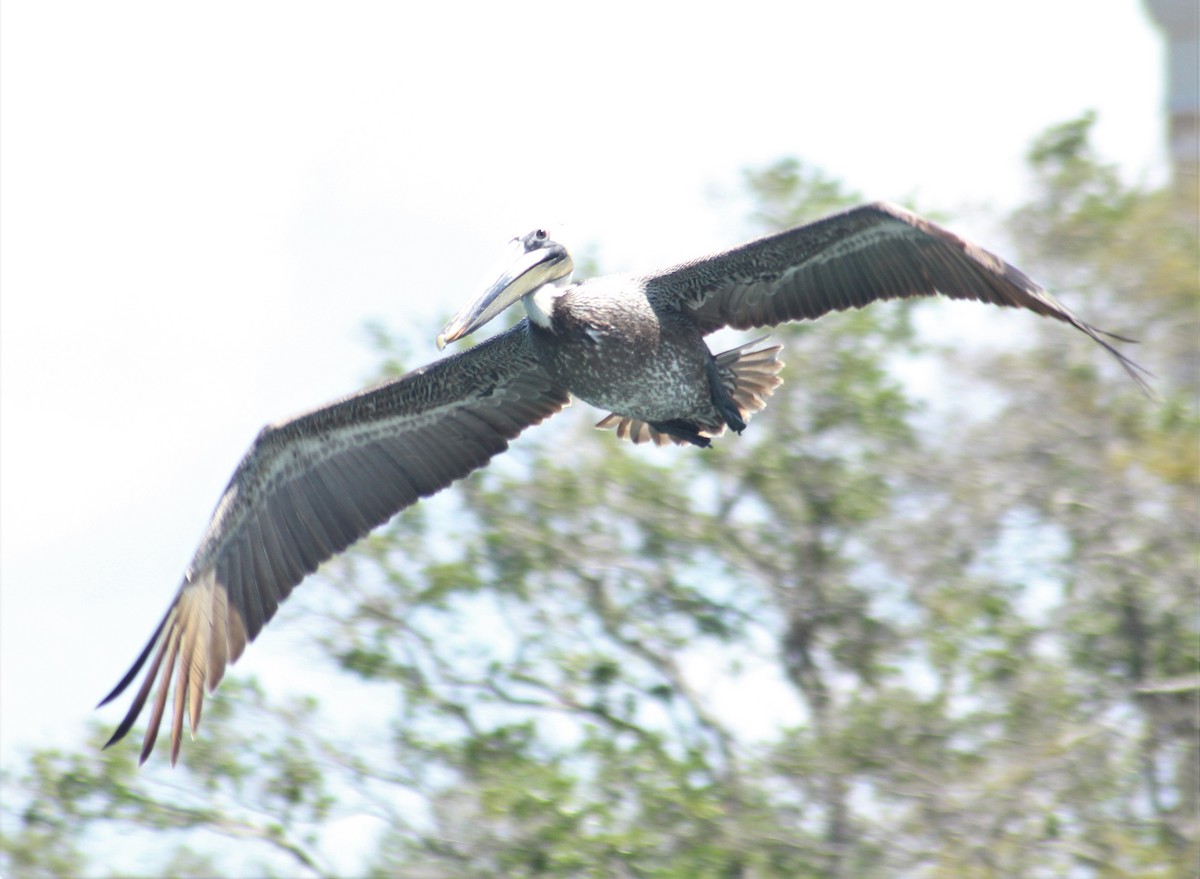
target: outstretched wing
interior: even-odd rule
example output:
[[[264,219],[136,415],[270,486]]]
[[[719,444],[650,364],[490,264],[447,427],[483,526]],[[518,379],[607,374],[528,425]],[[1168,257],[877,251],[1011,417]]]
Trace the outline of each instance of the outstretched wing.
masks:
[[[774,325],[794,320],[813,319],[831,311],[859,308],[877,300],[936,295],[1027,309],[1074,326],[1114,355],[1143,390],[1148,390],[1139,368],[1102,336],[1128,341],[1086,324],[1013,265],[939,226],[892,204],[878,203],[858,207],[797,228],[756,240],[715,255],[686,263],[643,278],[648,294],[659,308],[677,308],[692,315],[706,334],[725,326],[741,329]]]
[[[185,705],[193,733],[199,722],[205,688],[214,690],[227,664],[236,661],[293,588],[317,566],[422,497],[429,496],[485,464],[524,429],[559,411],[570,399],[538,366],[530,345],[526,321],[511,330],[463,352],[305,414],[264,428],[236,469],[168,611],[134,665],[101,704],[106,704],[126,689],[153,654],[143,682],[126,716],[106,746],[124,737],[143,710],[157,677],[158,685],[140,758],[143,763],[153,749],[174,676],[175,684],[171,738],[171,763],[178,758]]]

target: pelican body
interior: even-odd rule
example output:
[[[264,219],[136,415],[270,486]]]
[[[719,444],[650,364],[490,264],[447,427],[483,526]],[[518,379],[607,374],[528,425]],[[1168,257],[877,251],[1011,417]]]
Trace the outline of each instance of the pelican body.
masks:
[[[766,327],[893,298],[940,295],[1026,309],[1069,324],[1109,351],[1144,390],[1148,389],[1135,363],[1016,268],[982,248],[896,206],[877,202],[654,273],[571,282],[573,263],[567,250],[540,229],[516,240],[518,255],[511,269],[455,316],[436,339],[440,348],[477,330],[518,301],[528,316],[509,331],[395,379],[263,429],[235,471],[166,614],[130,670],[101,704],[123,693],[149,661],[142,683],[107,747],[125,737],[155,691],[140,758],[144,762],[153,749],[172,687],[171,761],[178,758],[185,711],[194,734],[200,719],[204,690],[212,690],[292,589],[323,562],[405,508],[484,465],[522,431],[560,410],[573,396],[610,412],[598,425],[634,442],[706,446],[727,428],[740,433],[780,382],[779,345],[754,349],[754,342],[714,355],[703,338],[720,327]]]
[[[743,350],[737,348],[722,360],[710,353],[698,324],[681,310],[657,299],[652,284],[639,277],[615,276],[569,285],[573,264],[564,247],[550,240],[545,230],[535,230],[519,240],[521,254],[515,266],[478,299],[462,309],[438,339],[440,347],[475,330],[493,316],[518,301],[524,301],[528,317],[524,325],[531,352],[550,379],[573,396],[598,407],[612,409],[614,424],[626,423],[621,435],[705,446],[727,426],[740,433],[746,426],[745,417],[757,407],[742,385],[751,410],[741,409],[733,399]],[[780,365],[772,355],[756,365],[761,387],[769,391],[780,382],[774,375]]]

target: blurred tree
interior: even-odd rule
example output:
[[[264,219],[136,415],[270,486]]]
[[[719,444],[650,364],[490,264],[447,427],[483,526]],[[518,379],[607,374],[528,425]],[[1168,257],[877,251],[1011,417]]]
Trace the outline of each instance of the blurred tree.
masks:
[[[333,875],[334,824],[367,816],[384,830],[366,858],[370,875],[552,877],[1186,876],[1197,868],[1198,472],[1196,246],[1192,216],[1172,194],[1127,187],[1091,153],[1085,118],[1051,130],[1031,150],[1036,196],[1012,221],[1026,251],[1019,262],[1095,322],[1152,340],[1144,360],[1160,377],[1161,406],[1148,403],[1087,340],[1029,317],[989,312],[984,332],[932,353],[914,330],[914,316],[967,305],[885,305],[782,329],[787,380],[743,438],[727,438],[709,451],[633,448],[592,431],[581,406],[449,493],[405,513],[322,572],[327,585],[304,589],[289,614],[361,692],[359,704],[395,714],[386,724],[341,728],[312,701],[274,705],[253,686],[225,683],[179,771],[133,770],[134,749],[34,754],[19,775],[5,778],[0,873],[16,876],[103,874],[105,851],[137,845],[147,873]],[[827,178],[789,160],[746,176],[761,229],[793,224],[854,200]],[[949,364],[930,403],[899,377],[923,361]],[[996,346],[997,326],[1029,344]]]

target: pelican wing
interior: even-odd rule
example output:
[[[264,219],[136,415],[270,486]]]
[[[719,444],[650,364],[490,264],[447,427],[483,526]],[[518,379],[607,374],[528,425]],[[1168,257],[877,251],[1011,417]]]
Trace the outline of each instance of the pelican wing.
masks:
[[[650,296],[659,307],[678,308],[692,315],[706,334],[725,326],[741,329],[774,325],[794,320],[813,319],[831,311],[859,308],[878,300],[940,294],[957,299],[972,299],[992,304],[1024,308],[1074,326],[1113,354],[1142,389],[1147,389],[1139,367],[1112,346],[1103,336],[1129,341],[1097,329],[1081,320],[1018,269],[997,256],[920,217],[889,203],[862,206],[643,278]]]
[[[235,662],[295,586],[323,562],[422,497],[429,496],[485,464],[523,430],[562,409],[569,397],[539,368],[530,345],[527,322],[466,351],[292,419],[265,427],[233,474],[171,607],[131,669],[101,704],[109,702],[127,688],[153,654],[142,685],[108,746],[124,737],[143,710],[157,679],[158,684],[140,758],[143,763],[153,749],[174,677],[170,759],[177,760],[185,707],[193,734],[199,722],[204,690],[214,690],[228,663]]]

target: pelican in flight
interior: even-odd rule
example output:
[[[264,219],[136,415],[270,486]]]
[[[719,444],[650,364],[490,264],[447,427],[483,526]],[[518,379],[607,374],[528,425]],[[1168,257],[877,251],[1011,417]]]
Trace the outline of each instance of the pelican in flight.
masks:
[[[154,694],[139,761],[145,762],[155,744],[172,685],[171,762],[177,761],[186,710],[193,735],[200,719],[204,690],[211,692],[295,586],[318,566],[402,510],[483,466],[523,430],[560,411],[573,396],[612,413],[597,424],[633,442],[706,446],[727,428],[739,434],[780,382],[779,346],[745,345],[714,356],[703,338],[718,329],[767,327],[894,298],[940,295],[1026,309],[1072,326],[1109,351],[1144,389],[1138,366],[1018,269],[985,250],[899,207],[878,202],[656,272],[570,282],[574,264],[566,248],[538,229],[515,241],[518,255],[510,270],[455,316],[436,339],[440,348],[477,330],[519,300],[528,316],[507,332],[395,379],[262,429],[226,487],[174,599],[143,651],[101,705],[120,695],[149,663],[131,706],[106,746],[124,738]]]

